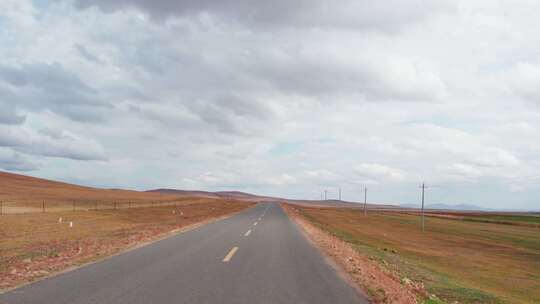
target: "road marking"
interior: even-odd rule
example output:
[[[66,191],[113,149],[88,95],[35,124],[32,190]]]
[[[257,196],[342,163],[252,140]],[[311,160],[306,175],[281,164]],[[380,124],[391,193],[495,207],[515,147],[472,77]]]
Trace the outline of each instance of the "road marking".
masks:
[[[243,235],[247,237],[247,235],[248,237],[251,232],[251,229],[249,230]]]
[[[252,225],[255,226],[259,223],[257,222],[256,222]]]
[[[266,209],[264,211],[262,215],[263,217],[265,215],[267,211],[270,207],[270,205],[268,205]]]
[[[230,251],[225,257],[223,260],[223,262],[229,262],[232,258],[238,249],[238,247],[233,247]]]

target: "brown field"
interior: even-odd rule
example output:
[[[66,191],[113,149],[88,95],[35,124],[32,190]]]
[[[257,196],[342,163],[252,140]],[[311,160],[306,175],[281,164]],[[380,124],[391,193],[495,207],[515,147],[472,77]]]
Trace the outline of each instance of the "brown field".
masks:
[[[459,214],[463,219],[435,217],[426,217],[426,231],[421,233],[420,218],[416,215],[394,212],[370,212],[365,217],[361,210],[334,208],[318,208],[300,207],[302,215],[316,225],[351,244],[357,250],[404,278],[423,283],[428,292],[439,299],[425,301],[430,303],[540,303],[540,229],[534,226],[508,225],[508,221],[534,223],[539,219],[533,215],[506,215],[495,214],[467,215]],[[521,218],[530,216],[534,218]]]
[[[209,199],[205,201],[199,198],[198,202],[176,206],[155,207],[114,210],[85,211],[46,213],[8,214],[0,217],[0,290],[5,289],[55,273],[69,267],[78,265],[117,253],[130,247],[162,237],[180,228],[234,213],[249,207],[251,203],[246,202]],[[74,227],[69,227],[71,221]]]

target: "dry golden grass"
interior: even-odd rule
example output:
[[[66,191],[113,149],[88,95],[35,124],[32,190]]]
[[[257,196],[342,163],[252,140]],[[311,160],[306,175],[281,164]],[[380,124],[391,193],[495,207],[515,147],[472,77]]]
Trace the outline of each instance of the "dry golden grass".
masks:
[[[395,213],[370,213],[364,217],[361,211],[349,209],[309,208],[303,207],[302,211],[305,216],[320,227],[353,244],[359,250],[411,279],[424,282],[428,290],[449,303],[456,301],[460,303],[540,303],[540,229],[533,227],[506,225],[439,218],[427,218],[426,233],[421,232],[419,216]]]
[[[188,203],[177,206],[139,208],[116,210],[86,211],[47,213],[11,214],[0,217],[0,290],[13,287],[19,284],[42,277],[74,265],[78,265],[101,257],[110,255],[143,242],[152,240],[176,229],[236,212],[251,206],[249,202],[229,201],[210,199],[197,199],[197,203]],[[69,227],[71,221],[74,227]]]

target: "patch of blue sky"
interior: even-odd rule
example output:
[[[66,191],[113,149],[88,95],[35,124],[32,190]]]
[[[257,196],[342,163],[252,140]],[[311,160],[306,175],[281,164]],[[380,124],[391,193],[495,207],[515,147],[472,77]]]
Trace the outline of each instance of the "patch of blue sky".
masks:
[[[442,115],[435,115],[426,119],[410,120],[403,121],[393,124],[397,126],[406,125],[421,125],[426,124],[433,125],[445,128],[465,130],[472,130],[477,124],[472,120],[456,119]]]
[[[270,154],[276,156],[281,156],[294,154],[299,152],[303,149],[304,145],[304,143],[300,142],[282,142],[284,143],[279,143],[273,146],[269,151]]]
[[[48,0],[33,0],[32,2],[35,7],[40,10],[42,10],[47,9],[50,3],[50,1]]]

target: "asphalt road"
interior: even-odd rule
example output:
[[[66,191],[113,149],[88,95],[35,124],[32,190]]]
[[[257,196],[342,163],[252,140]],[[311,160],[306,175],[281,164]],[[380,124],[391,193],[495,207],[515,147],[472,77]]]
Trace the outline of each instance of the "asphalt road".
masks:
[[[230,218],[195,229],[85,267],[34,283],[1,295],[0,303],[15,304],[53,303],[58,304],[111,304],[214,303],[273,303],[306,303],[313,304],[368,303],[336,273],[319,252],[304,237],[297,226],[290,220],[279,206],[271,203],[261,203],[255,207]]]

